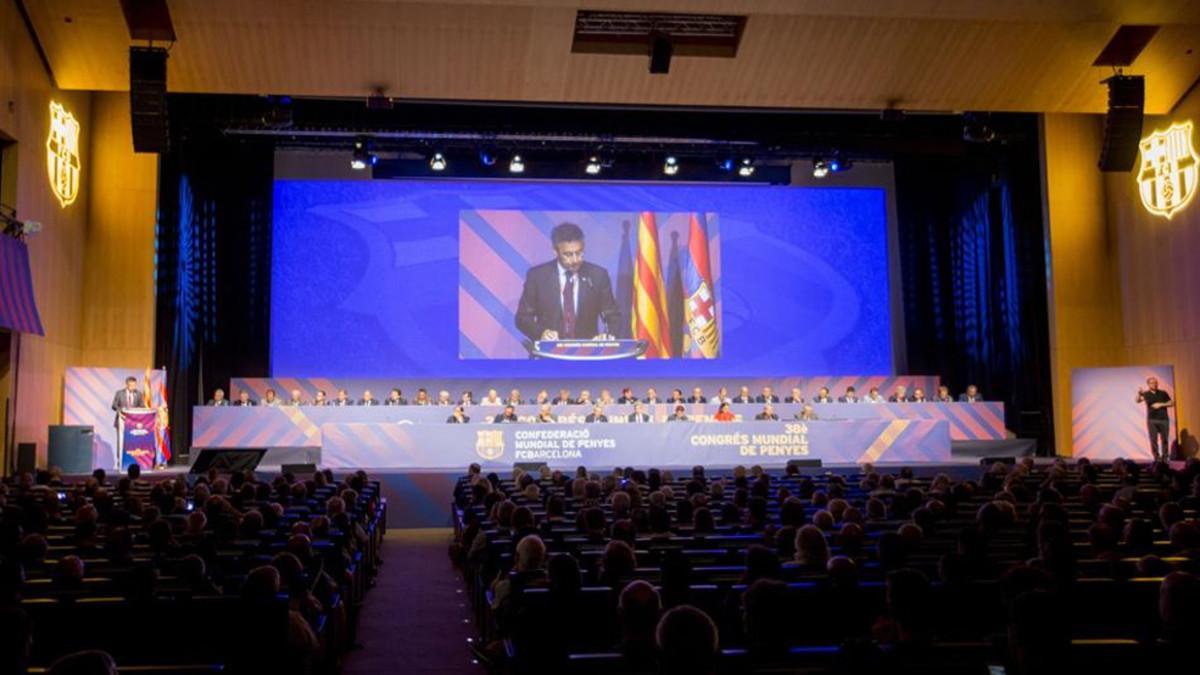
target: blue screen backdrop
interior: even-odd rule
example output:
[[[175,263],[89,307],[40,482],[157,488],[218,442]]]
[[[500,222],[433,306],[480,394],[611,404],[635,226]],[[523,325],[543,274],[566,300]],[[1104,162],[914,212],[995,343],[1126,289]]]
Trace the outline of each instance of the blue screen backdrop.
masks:
[[[275,181],[271,305],[271,369],[275,377],[375,378],[420,376],[509,379],[519,377],[757,377],[893,373],[885,192],[882,188],[837,188],[540,182],[279,180]],[[713,360],[631,361],[592,363],[459,359],[459,213],[473,208],[560,211],[715,212],[720,222],[721,357]]]

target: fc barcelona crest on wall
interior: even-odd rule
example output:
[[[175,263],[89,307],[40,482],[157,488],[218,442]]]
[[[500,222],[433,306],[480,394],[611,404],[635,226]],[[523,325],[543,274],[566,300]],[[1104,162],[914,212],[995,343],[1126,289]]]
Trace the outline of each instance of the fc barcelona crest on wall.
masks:
[[[1198,158],[1192,142],[1193,125],[1191,121],[1174,124],[1164,131],[1157,131],[1140,141],[1141,161],[1137,179],[1143,204],[1149,212],[1169,219],[1189,202],[1197,190]]]
[[[79,153],[80,125],[76,118],[60,104],[51,101],[49,133],[47,140],[47,164],[49,181],[53,191],[64,208],[74,202],[78,195],[80,184],[80,172],[81,166]]]

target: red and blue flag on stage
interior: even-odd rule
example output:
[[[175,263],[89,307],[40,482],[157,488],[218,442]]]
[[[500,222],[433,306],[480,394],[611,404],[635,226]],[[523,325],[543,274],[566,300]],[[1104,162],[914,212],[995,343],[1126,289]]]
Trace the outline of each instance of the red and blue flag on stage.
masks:
[[[685,321],[686,325],[685,352],[687,358],[713,359],[718,356],[720,349],[720,335],[718,329],[717,301],[709,257],[709,239],[705,214],[692,213],[690,221],[687,252],[683,272]]]

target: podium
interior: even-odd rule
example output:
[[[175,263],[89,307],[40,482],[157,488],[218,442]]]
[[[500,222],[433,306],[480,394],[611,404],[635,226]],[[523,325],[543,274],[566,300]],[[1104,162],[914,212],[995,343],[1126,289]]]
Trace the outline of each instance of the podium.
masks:
[[[136,462],[142,469],[153,469],[158,452],[157,439],[158,410],[150,408],[126,408],[118,415],[116,459],[116,469],[119,471]]]
[[[525,343],[532,358],[539,359],[543,358],[570,361],[599,361],[638,358],[646,352],[649,343],[645,340],[627,339],[599,340],[564,339],[560,340],[542,340]]]

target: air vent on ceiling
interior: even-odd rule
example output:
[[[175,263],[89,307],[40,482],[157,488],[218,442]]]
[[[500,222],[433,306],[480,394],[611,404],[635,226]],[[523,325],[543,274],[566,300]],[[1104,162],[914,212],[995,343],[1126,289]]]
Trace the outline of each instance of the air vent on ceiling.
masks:
[[[746,20],[746,16],[694,14],[620,12],[579,10],[576,17],[572,52],[608,54],[647,54],[655,40],[669,40],[673,56],[698,56],[731,58],[735,57]]]

